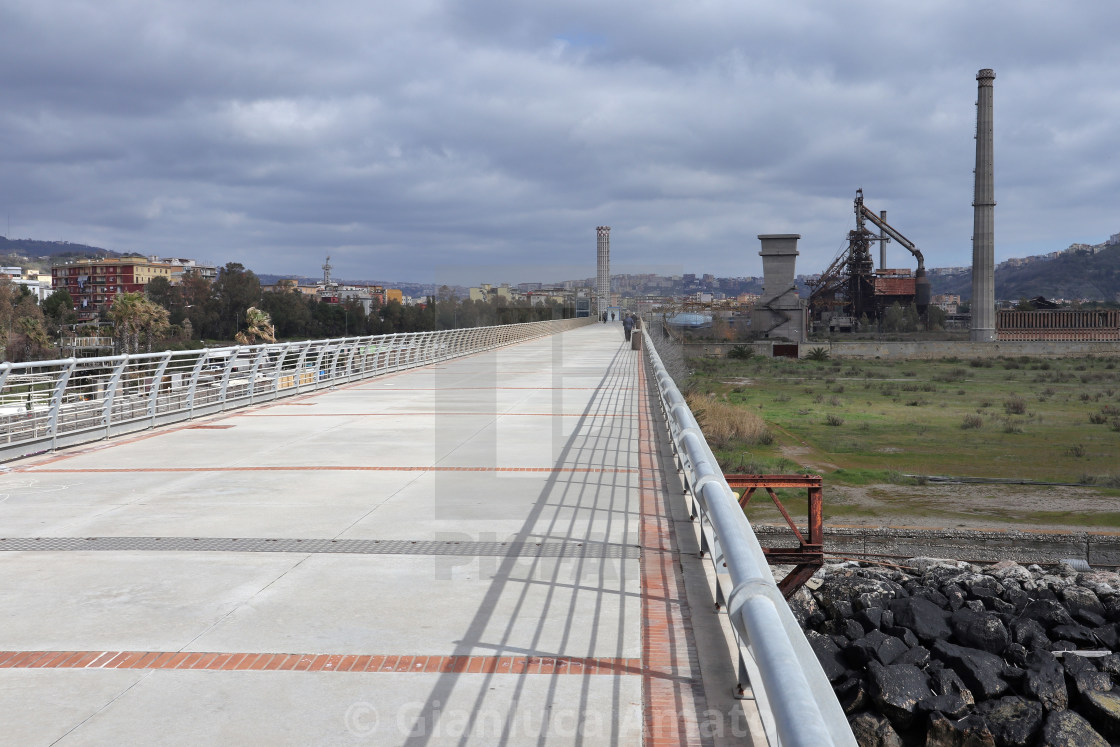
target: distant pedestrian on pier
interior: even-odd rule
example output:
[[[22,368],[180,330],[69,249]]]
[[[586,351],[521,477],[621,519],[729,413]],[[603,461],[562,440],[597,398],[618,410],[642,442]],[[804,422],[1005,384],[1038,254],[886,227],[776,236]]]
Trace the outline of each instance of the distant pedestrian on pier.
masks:
[[[607,320],[607,313],[605,310],[602,314],[601,318],[601,322],[605,324]]]
[[[629,342],[631,340],[631,336],[634,326],[634,319],[631,315],[627,314],[623,320],[623,329],[624,327],[625,340]]]

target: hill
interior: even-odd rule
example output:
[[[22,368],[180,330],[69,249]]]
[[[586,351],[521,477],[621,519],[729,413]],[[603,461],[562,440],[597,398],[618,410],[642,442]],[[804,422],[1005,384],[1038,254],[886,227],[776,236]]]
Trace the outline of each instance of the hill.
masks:
[[[1011,300],[1041,296],[1051,299],[1084,299],[1100,301],[1120,301],[1120,242],[1093,246],[1076,246],[1053,257],[1037,258],[1014,265],[1005,262],[995,269],[995,290],[997,298]],[[964,299],[971,297],[971,278],[967,275],[948,277],[931,277],[934,294],[958,294]]]
[[[31,259],[43,258],[80,257],[98,257],[121,256],[120,253],[97,247],[63,241],[44,241],[29,239],[18,239],[12,240],[0,235],[0,255],[25,257]]]

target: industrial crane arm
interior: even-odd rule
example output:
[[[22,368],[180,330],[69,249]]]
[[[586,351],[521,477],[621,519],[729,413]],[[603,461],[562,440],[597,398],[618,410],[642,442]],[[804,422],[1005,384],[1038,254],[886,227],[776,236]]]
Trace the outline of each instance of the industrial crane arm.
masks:
[[[863,203],[861,194],[856,201],[857,214],[868,220],[883,231],[913,254],[917,260],[919,273],[924,275],[924,258],[921,252],[912,242],[866,207]]]

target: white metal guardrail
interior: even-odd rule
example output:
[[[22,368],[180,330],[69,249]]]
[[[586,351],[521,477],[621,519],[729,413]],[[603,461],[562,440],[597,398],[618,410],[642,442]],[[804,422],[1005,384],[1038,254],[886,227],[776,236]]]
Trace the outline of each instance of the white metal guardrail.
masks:
[[[551,334],[586,324],[593,320],[582,318],[486,327],[155,353],[20,363],[0,363],[0,461],[113,436],[312,391],[373,376],[429,364]]]
[[[738,643],[741,685],[747,677],[758,704],[769,744],[790,747],[856,746],[856,742],[843,711],[822,668],[776,584],[763,551],[686,402],[664,366],[647,330],[643,328],[644,343],[653,368],[670,436],[691,498],[692,517],[700,519],[704,547],[716,572],[717,598],[724,606]]]

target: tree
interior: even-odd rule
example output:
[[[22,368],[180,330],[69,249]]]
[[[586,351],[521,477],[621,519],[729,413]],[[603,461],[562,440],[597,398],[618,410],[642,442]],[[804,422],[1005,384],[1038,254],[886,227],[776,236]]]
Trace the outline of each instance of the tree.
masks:
[[[267,313],[255,307],[248,307],[245,312],[245,317],[247,328],[236,333],[235,340],[240,344],[249,345],[255,343],[258,339],[272,343],[276,341],[275,330],[270,317]]]
[[[65,289],[57,289],[39,305],[51,328],[57,329],[64,325],[71,325],[77,323],[77,315],[74,309],[74,300]]]
[[[50,357],[51,345],[50,337],[43,328],[41,317],[23,316],[15,321],[14,333],[7,347],[7,357],[14,362],[28,361]]]
[[[123,353],[139,352],[141,338],[145,341],[147,349],[150,353],[155,338],[163,336],[169,328],[169,312],[162,307],[148,300],[140,293],[122,293],[115,298],[108,313],[109,319],[115,324],[115,335]]]
[[[312,314],[307,301],[300,293],[287,291],[271,291],[263,293],[259,308],[269,314],[275,329],[276,336],[282,338],[309,337],[312,323]]]
[[[171,312],[178,299],[176,286],[173,286],[168,278],[164,276],[158,276],[151,279],[145,287],[145,293],[148,299]]]
[[[229,339],[233,337],[238,330],[238,323],[247,308],[258,305],[261,300],[260,282],[256,275],[239,263],[233,262],[227,264],[221,269],[213,287],[213,291],[218,319],[219,333]]]
[[[931,304],[927,309],[927,330],[939,330],[944,329],[947,316],[945,311],[941,308]]]
[[[895,302],[884,311],[882,318],[882,330],[886,332],[894,332],[901,331],[904,321],[904,316],[903,311],[899,303]]]
[[[189,272],[184,274],[183,278],[179,286],[178,294],[183,305],[183,316],[191,322],[191,327],[201,336],[219,336],[218,327],[218,314],[214,298],[212,285],[209,280],[194,272]]]

